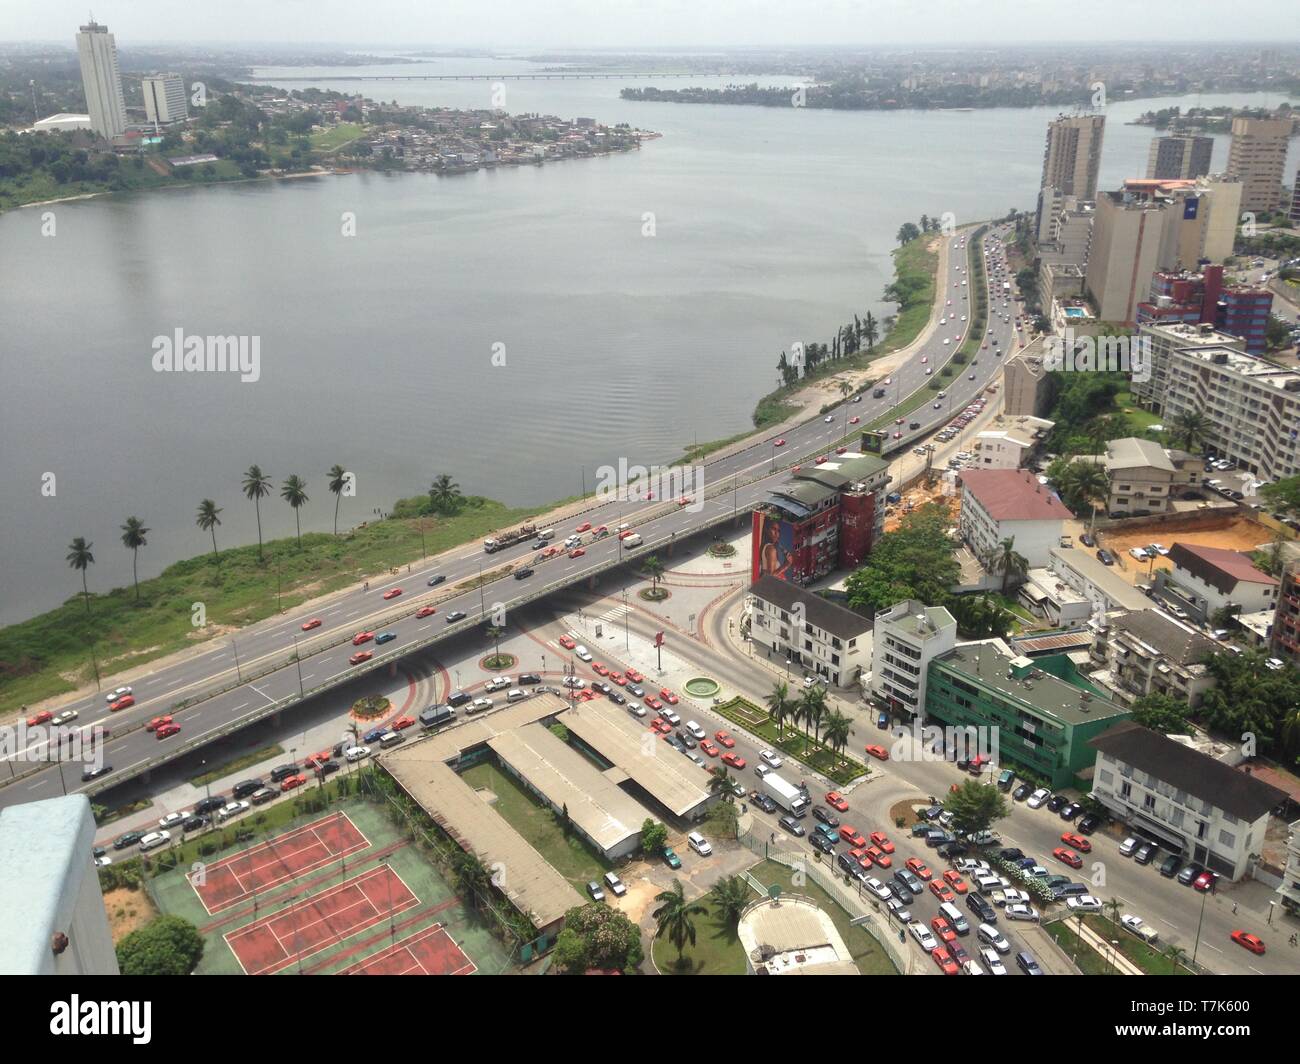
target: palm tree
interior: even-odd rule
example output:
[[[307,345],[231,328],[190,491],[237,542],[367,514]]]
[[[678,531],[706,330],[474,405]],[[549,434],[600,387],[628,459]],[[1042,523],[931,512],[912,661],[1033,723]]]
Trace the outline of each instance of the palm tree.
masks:
[[[655,555],[651,555],[644,560],[643,567],[652,580],[652,591],[657,591],[657,587],[658,581],[662,578],[664,571],[664,565]]]
[[[1170,959],[1175,968],[1179,967],[1187,955],[1187,951],[1182,947],[1175,945],[1171,945],[1166,948],[1165,953]]]
[[[219,563],[219,556],[215,536],[215,528],[221,525],[219,515],[223,510],[217,507],[214,501],[209,499],[203,499],[199,505],[195,522],[200,529],[211,532],[214,554],[214,558]]]
[[[434,509],[440,513],[445,514],[452,513],[459,508],[463,498],[458,484],[452,480],[450,476],[444,473],[438,475],[432,483],[429,492],[431,503]]]
[[[710,794],[720,794],[724,802],[729,803],[734,802],[734,794],[733,790],[734,778],[725,766],[719,766],[711,777],[709,784]]]
[[[783,682],[777,682],[765,701],[771,719],[778,723],[779,733],[783,728],[783,722],[788,712],[790,704],[788,683]]]
[[[262,534],[260,522],[260,499],[270,494],[271,490],[270,476],[264,474],[258,465],[254,464],[246,471],[242,485],[242,490],[248,500],[254,501],[257,518],[258,536],[258,552],[259,562],[263,561]]]
[[[862,331],[867,343],[868,351],[872,350],[878,337],[878,324],[872,313],[868,311],[865,316]]]
[[[1104,903],[1103,907],[1109,911],[1112,924],[1118,929],[1119,925],[1119,917],[1123,906],[1119,899],[1115,898],[1111,898]]]
[[[477,910],[485,899],[492,882],[491,874],[482,861],[473,854],[463,850],[454,854],[452,859],[453,875],[457,894],[470,900],[471,905]]]
[[[849,741],[852,724],[851,719],[832,707],[826,720],[823,741],[842,757]]]
[[[337,522],[339,506],[342,491],[350,483],[350,478],[341,465],[335,464],[328,473],[329,481],[329,489],[336,497],[336,504],[334,518],[334,535],[337,536]]]
[[[1194,453],[1205,440],[1211,428],[1211,423],[1201,410],[1187,410],[1175,416],[1171,433],[1171,439],[1179,448]]]
[[[849,382],[845,380],[841,380],[838,385],[838,389],[842,397],[846,398],[852,392],[853,388]]]
[[[1068,507],[1075,512],[1090,506],[1094,523],[1098,504],[1105,503],[1109,496],[1110,488],[1110,478],[1104,467],[1099,462],[1086,459],[1070,462],[1059,479],[1057,487]]]
[[[73,569],[81,572],[83,580],[83,595],[87,613],[90,614],[90,606],[87,581],[87,571],[89,566],[93,564],[95,560],[91,551],[93,544],[88,542],[82,537],[76,537],[69,546],[66,560]]]
[[[494,659],[498,661],[500,660],[499,640],[504,631],[502,627],[492,625],[487,628],[487,636],[494,642]]]
[[[742,914],[751,902],[751,888],[742,875],[725,876],[715,884],[709,895],[716,913],[732,928],[736,927]]]
[[[136,595],[136,600],[139,601],[138,575],[137,569],[138,549],[147,545],[146,536],[150,530],[144,526],[138,518],[132,516],[127,519],[126,524],[121,526],[122,534],[121,540],[124,546],[133,551],[133,579]]]
[[[300,507],[309,501],[306,491],[306,482],[296,474],[292,474],[285,481],[280,491],[281,498],[288,502],[294,510],[297,535],[297,542],[300,549],[301,543],[300,517],[299,512]]]
[[[1014,536],[1001,541],[1000,545],[985,553],[983,560],[985,567],[991,572],[1001,572],[1003,576],[1001,589],[1001,593],[1005,596],[1008,583],[1013,576],[1018,579],[1024,576],[1028,568],[1028,560],[1014,550]]]
[[[655,939],[667,937],[677,949],[679,967],[684,963],[683,953],[686,943],[694,945],[696,940],[694,917],[704,915],[708,910],[703,904],[686,902],[682,883],[674,877],[672,889],[659,893],[654,899],[661,904],[652,914],[657,923]]]
[[[819,685],[815,685],[805,691],[801,701],[802,711],[802,718],[805,724],[805,730],[810,725],[814,730],[815,736],[820,739],[821,725],[827,711],[826,696],[825,688]],[[807,750],[807,743],[805,743],[805,753]]]

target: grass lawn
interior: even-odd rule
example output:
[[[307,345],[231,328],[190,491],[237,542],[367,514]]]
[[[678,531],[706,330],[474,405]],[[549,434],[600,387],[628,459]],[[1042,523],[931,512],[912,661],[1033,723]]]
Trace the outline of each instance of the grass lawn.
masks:
[[[1160,416],[1139,407],[1135,398],[1130,391],[1123,391],[1116,394],[1115,403],[1117,407],[1125,416],[1135,431],[1145,438],[1156,439],[1164,439],[1165,433],[1151,433],[1147,430],[1154,425],[1163,424],[1163,420]]]
[[[1090,914],[1084,918],[1086,925],[1107,942],[1119,941],[1118,952],[1149,975],[1192,975],[1187,968],[1177,964],[1158,947],[1146,944],[1111,921],[1109,917],[1098,914]],[[1076,928],[1077,919],[1064,919],[1042,925],[1071,958],[1078,952],[1077,965],[1085,975],[1115,974],[1113,966],[1104,955],[1086,943],[1080,946]]]
[[[101,677],[106,681],[113,673],[214,638],[277,613],[277,598],[285,611],[305,601],[421,559],[524,520],[536,510],[512,509],[490,500],[473,499],[454,517],[388,518],[342,534],[308,533],[299,547],[293,537],[266,542],[264,563],[258,561],[257,546],[223,547],[218,529],[219,566],[210,552],[175,563],[154,578],[140,581],[140,601],[129,586],[97,594],[93,566],[88,574],[91,593],[89,614],[80,595],[80,580],[69,570],[68,589],[75,594],[57,609],[0,630],[0,706],[11,711],[94,680],[88,648],[93,640]],[[207,626],[196,629],[191,622],[191,603],[205,604]],[[195,528],[194,547],[203,546],[204,535]],[[269,499],[264,524],[275,522]],[[122,549],[116,543],[103,543],[100,550]]]
[[[200,787],[243,768],[263,762],[284,753],[284,749],[278,744],[271,744],[258,750],[237,757],[190,778],[189,783],[194,786]]]
[[[493,807],[502,818],[519,832],[581,894],[586,895],[586,883],[596,880],[613,867],[599,856],[575,833],[565,834],[550,809],[540,804],[512,778],[489,760],[465,770],[463,777],[472,787],[490,789],[498,797]]]
[[[678,954],[675,946],[666,938],[652,940],[651,950],[656,964],[662,973],[670,975],[682,974],[699,975],[743,975],[747,971],[744,951],[734,930],[711,913],[695,919],[696,942],[685,946],[682,955],[689,963],[689,967],[677,968]],[[700,903],[707,905],[707,898]]]
[[[778,728],[764,709],[745,699],[738,696],[714,708],[715,711],[765,741],[774,749],[778,749],[793,760],[806,764],[842,785],[870,773],[869,767],[851,758],[843,757],[816,742],[788,724],[784,728],[784,737],[778,740]]]
[[[363,126],[357,123],[341,122],[325,130],[310,133],[309,139],[314,150],[331,151],[359,138],[365,131]]]
[[[829,914],[848,947],[860,972],[865,975],[895,975],[900,974],[885,951],[872,935],[862,928],[851,926],[849,916],[830,895],[814,882],[809,881],[797,886],[792,884],[793,870],[776,862],[762,861],[748,870],[757,880],[767,886],[778,884],[784,892],[804,895],[814,900]]]

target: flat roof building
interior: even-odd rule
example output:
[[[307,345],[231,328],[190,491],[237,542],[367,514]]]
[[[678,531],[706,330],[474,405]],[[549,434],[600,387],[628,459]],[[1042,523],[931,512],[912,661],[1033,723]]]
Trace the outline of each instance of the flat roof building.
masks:
[[[1237,117],[1233,119],[1228,172],[1238,177],[1243,184],[1242,211],[1271,212],[1282,209],[1282,181],[1293,123],[1291,117],[1271,119]]]
[[[951,614],[944,607],[929,607],[917,600],[904,600],[877,614],[874,621],[870,680],[868,688],[872,696],[895,717],[909,719],[925,711],[928,667],[931,660],[952,650],[956,643],[957,625]]]
[[[737,934],[746,956],[747,974],[782,975],[860,975],[851,953],[830,916],[810,898],[791,894],[783,894],[776,898],[760,898],[743,911],[738,922]]]
[[[853,683],[871,660],[871,621],[862,615],[828,600],[820,595],[765,574],[750,589],[749,612],[749,631],[751,640],[767,652],[768,657],[789,658],[805,670],[834,686],[845,687]]]
[[[110,141],[126,132],[127,118],[114,35],[108,32],[107,27],[93,22],[80,27],[76,40],[84,93],[90,118],[90,124],[96,133]]]

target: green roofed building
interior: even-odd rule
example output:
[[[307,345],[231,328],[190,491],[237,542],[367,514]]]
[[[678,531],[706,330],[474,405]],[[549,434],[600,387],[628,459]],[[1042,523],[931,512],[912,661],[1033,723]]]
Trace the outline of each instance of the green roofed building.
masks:
[[[925,704],[928,721],[940,725],[996,729],[997,760],[1008,767],[1023,768],[1046,779],[1053,788],[1071,785],[1076,775],[1094,765],[1096,752],[1088,740],[1129,718],[1130,713],[1090,688],[1079,687],[1042,669],[1035,660],[1010,654],[1004,645],[997,640],[960,645],[929,663]]]

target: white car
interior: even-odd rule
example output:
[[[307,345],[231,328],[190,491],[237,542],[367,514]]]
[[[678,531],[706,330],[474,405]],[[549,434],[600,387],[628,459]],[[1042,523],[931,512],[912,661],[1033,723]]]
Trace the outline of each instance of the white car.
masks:
[[[1030,905],[1022,904],[1015,904],[1005,906],[1004,915],[1008,920],[1034,922],[1039,921],[1039,912]]]
[[[922,948],[928,952],[938,948],[938,943],[928,927],[919,922],[908,924],[908,930]]]
[[[770,767],[761,763],[756,763],[754,767],[755,774],[761,779],[774,770]]]
[[[781,767],[783,763],[782,759],[773,752],[769,750],[761,750],[759,756],[761,761],[767,765],[770,769],[777,769]]]
[[[226,821],[246,811],[251,808],[250,803],[242,800],[231,802],[224,806],[216,812],[216,819],[219,821]]]
[[[681,717],[666,706],[660,710],[660,716],[668,723],[675,727],[681,723]]]
[[[1127,930],[1147,942],[1153,942],[1159,937],[1156,929],[1144,923],[1141,917],[1131,914],[1122,914],[1120,918],[1121,925]]]
[[[1026,803],[1029,808],[1034,809],[1040,808],[1051,796],[1051,792],[1044,788],[1039,788],[1031,794]]]
[[[112,864],[112,858],[107,855],[94,858],[94,863],[96,867],[105,867]]]
[[[706,734],[703,728],[695,721],[691,720],[686,723],[685,728],[696,740],[702,740],[706,738]]]
[[[615,872],[608,872],[603,876],[606,887],[617,897],[621,897],[627,893],[627,888]]]
[[[1093,896],[1085,894],[1080,896],[1067,898],[1067,908],[1080,912],[1100,912],[1103,907],[1101,902]]]
[[[1138,838],[1129,835],[1119,846],[1119,852],[1121,856],[1130,856],[1135,852],[1139,845]]]
[[[110,692],[105,695],[105,702],[110,703],[124,696],[133,692],[131,686],[121,686]]]
[[[473,700],[465,706],[465,714],[470,715],[492,708],[493,702],[492,698],[481,697]]]
[[[344,753],[345,758],[348,762],[353,763],[363,760],[370,756],[371,751],[368,747],[362,746],[354,746],[346,749]]]
[[[581,689],[586,686],[585,681],[578,677],[570,675],[565,675],[561,681],[562,685],[568,688],[576,690]]]
[[[143,853],[167,845],[172,837],[168,831],[162,830],[160,831],[147,833],[140,840],[138,845],[139,851]]]
[[[1027,905],[1030,900],[1028,893],[1009,887],[1002,890],[991,892],[990,897],[996,906],[1000,907],[1019,904]]]
[[[969,975],[984,975],[985,973],[978,963],[974,959],[969,959],[961,965],[963,973]]]
[[[505,676],[495,677],[487,682],[484,689],[489,692],[494,692],[511,686],[512,681],[510,677]]]
[[[1011,949],[1010,943],[995,926],[982,922],[978,927],[977,933],[980,941],[991,947],[998,954],[1004,955],[1009,953]]]
[[[812,676],[805,676],[803,680],[803,688],[809,689],[815,686],[818,682],[816,677]]]
[[[988,967],[991,975],[1006,975],[1007,971],[998,954],[993,949],[982,949],[980,952],[980,957]]]
[[[626,705],[627,712],[639,718],[646,716],[646,709],[640,703],[633,701],[629,701]]]
[[[78,711],[74,709],[68,709],[54,716],[51,722],[54,725],[62,725],[78,719]]]
[[[828,415],[823,419],[825,423],[832,423],[834,419],[832,415]]]
[[[193,815],[192,811],[181,811],[168,814],[159,820],[159,826],[164,829],[169,828],[184,821]]]
[[[506,693],[506,701],[509,703],[520,701],[528,697],[528,692],[521,688],[513,688]]]
[[[586,646],[579,643],[574,650],[574,655],[584,662],[591,662],[593,659],[592,655]]]
[[[890,888],[886,886],[878,879],[874,877],[868,877],[864,882],[868,889],[881,901],[887,901],[893,896]]]

